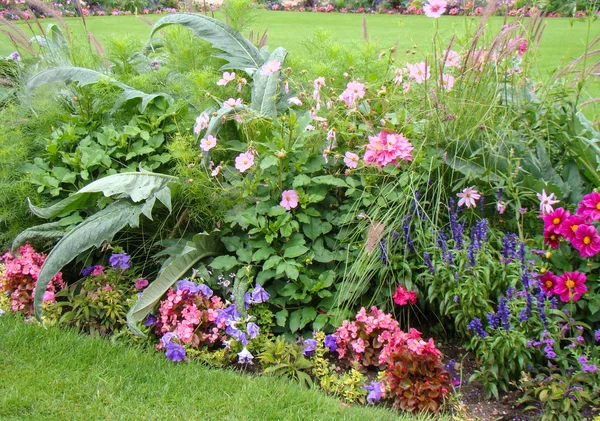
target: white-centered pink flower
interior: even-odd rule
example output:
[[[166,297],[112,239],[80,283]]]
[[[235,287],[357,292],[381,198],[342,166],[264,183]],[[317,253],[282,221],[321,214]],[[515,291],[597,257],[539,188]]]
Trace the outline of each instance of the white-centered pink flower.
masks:
[[[236,75],[235,72],[230,72],[232,73],[226,72],[224,72],[221,79],[215,83],[220,86],[225,86],[230,82],[234,80],[235,80]]]
[[[447,2],[444,0],[430,0],[423,5],[423,10],[426,16],[432,18],[438,18],[444,14],[446,10]]]
[[[537,196],[540,201],[540,214],[544,215],[554,212],[553,205],[558,203],[561,201],[556,199],[554,193],[547,195],[544,188],[541,193],[537,193]]]
[[[430,77],[430,71],[429,66],[427,66],[425,62],[422,62],[414,64],[407,64],[407,68],[409,72],[409,78],[420,84],[422,83]]]
[[[290,210],[297,207],[298,205],[298,200],[299,198],[298,193],[294,190],[287,190],[282,193],[282,199],[280,203],[280,205],[289,211]]]
[[[443,88],[447,91],[453,90],[452,89],[454,85],[455,79],[452,75],[447,74],[443,74],[442,77],[441,84]]]
[[[345,154],[344,162],[348,168],[357,168],[359,160],[359,156],[353,152],[347,151]]]
[[[460,193],[457,193],[457,195],[460,199],[458,203],[458,207],[466,206],[467,208],[476,207],[476,200],[479,200],[481,196],[480,196],[479,192],[475,189],[475,185],[470,187],[466,188]]]
[[[261,75],[272,75],[281,69],[281,62],[278,60],[272,60],[272,61],[265,63],[261,68]]]
[[[254,162],[254,155],[251,151],[247,151],[237,156],[235,160],[235,168],[239,170],[239,171],[243,173],[244,172],[253,166]]]
[[[210,116],[206,113],[202,113],[201,115],[196,118],[196,122],[193,129],[194,133],[199,134],[202,130],[207,128],[210,120]]]
[[[200,146],[203,151],[208,152],[208,151],[216,146],[217,140],[214,136],[210,135],[205,138],[201,139]]]
[[[233,99],[235,98],[230,98],[224,102],[223,103],[223,107],[226,108],[234,108],[238,106],[242,105],[243,100],[241,98]]]

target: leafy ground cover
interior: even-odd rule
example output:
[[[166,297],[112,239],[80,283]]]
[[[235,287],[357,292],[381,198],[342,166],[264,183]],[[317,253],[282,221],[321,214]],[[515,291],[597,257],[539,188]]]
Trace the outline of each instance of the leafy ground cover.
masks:
[[[431,419],[397,414],[384,409],[349,407],[315,390],[309,390],[289,381],[207,368],[198,362],[175,366],[165,359],[143,348],[112,344],[105,340],[83,336],[68,330],[56,328],[44,329],[37,325],[23,323],[22,319],[9,315],[2,315],[0,321],[0,419],[12,420],[138,419],[142,420],[179,419],[262,420],[360,420],[369,419],[406,421]]]

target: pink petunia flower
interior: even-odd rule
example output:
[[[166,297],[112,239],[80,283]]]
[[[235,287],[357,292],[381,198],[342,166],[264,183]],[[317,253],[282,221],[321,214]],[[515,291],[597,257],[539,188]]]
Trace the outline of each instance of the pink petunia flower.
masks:
[[[237,156],[235,160],[235,168],[239,170],[239,171],[243,173],[244,172],[253,166],[254,162],[254,155],[251,151],[247,151]]]
[[[235,72],[230,72],[232,73],[226,72],[224,72],[221,79],[215,83],[220,86],[225,86],[230,82],[234,80],[235,80],[236,75]]]
[[[577,271],[573,272],[565,272],[557,281],[554,289],[554,293],[560,296],[561,301],[566,302],[579,300],[584,293],[587,292],[587,288],[585,284],[586,280],[586,275]]]
[[[357,168],[359,159],[358,155],[352,152],[347,151],[345,154],[344,163],[350,168]]]
[[[214,136],[210,135],[206,138],[201,139],[200,146],[203,151],[208,152],[208,151],[216,146],[217,140]]]
[[[223,103],[223,107],[226,108],[234,108],[238,106],[242,105],[242,99],[240,98],[236,99],[230,98],[224,102]]]
[[[426,16],[432,18],[438,18],[444,14],[446,10],[447,2],[444,0],[430,0],[422,6]]]
[[[429,66],[427,66],[425,62],[414,64],[407,64],[407,68],[409,72],[409,78],[412,79],[417,83],[421,84],[430,77],[430,71]]]
[[[202,130],[207,128],[210,120],[210,116],[206,113],[202,113],[201,115],[196,118],[196,122],[193,129],[194,133],[199,134]]]
[[[540,201],[540,214],[545,215],[549,213],[552,213],[554,209],[553,209],[552,205],[560,202],[559,200],[555,200],[555,196],[554,193],[547,195],[544,188],[541,193],[537,193],[537,196]]]
[[[460,199],[458,203],[459,208],[466,205],[467,208],[476,207],[476,201],[481,197],[479,193],[475,188],[475,186],[470,186],[472,187],[465,188],[461,193],[457,193],[457,195]]]
[[[280,205],[289,211],[290,210],[297,207],[298,205],[298,200],[299,198],[298,193],[294,190],[287,190],[282,193],[282,199],[280,203]]]
[[[406,305],[410,303],[414,305],[417,301],[417,294],[413,291],[409,291],[400,284],[393,295],[394,302],[400,306]]]
[[[278,60],[272,60],[272,61],[265,63],[261,68],[261,75],[272,75],[281,69],[281,62]]]
[[[137,278],[135,281],[135,288],[139,290],[140,290],[148,286],[149,282],[149,281],[143,278]]]
[[[600,194],[596,192],[593,192],[583,197],[577,209],[576,213],[587,220],[595,221],[596,220],[600,220]]]
[[[575,234],[571,242],[574,248],[580,252],[581,257],[592,257],[600,251],[600,237],[595,227],[591,225],[584,224],[584,225],[579,225],[574,234]]]

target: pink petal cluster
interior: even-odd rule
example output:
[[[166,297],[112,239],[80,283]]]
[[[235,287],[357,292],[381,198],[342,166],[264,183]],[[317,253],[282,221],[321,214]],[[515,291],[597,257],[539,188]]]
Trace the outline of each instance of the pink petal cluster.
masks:
[[[359,159],[360,159],[358,155],[352,152],[348,151],[345,153],[344,162],[348,168],[357,168]]]
[[[19,250],[20,258],[8,252],[0,257],[0,261],[4,263],[4,269],[0,274],[0,291],[10,294],[11,311],[15,312],[21,312],[25,314],[33,314],[34,310],[33,307],[34,293],[36,284],[40,270],[46,258],[46,254],[38,253],[29,245],[21,246]],[[43,302],[54,302],[54,296],[55,292],[66,287],[60,271],[49,283],[45,292]]]
[[[241,98],[233,99],[235,98],[230,98],[224,102],[223,103],[223,107],[226,108],[234,108],[242,105],[243,101]]]
[[[217,140],[214,136],[210,135],[205,138],[201,139],[200,146],[203,151],[207,152],[216,146],[217,142]]]
[[[210,120],[210,116],[206,113],[202,113],[201,115],[196,118],[196,122],[193,129],[194,133],[199,134],[202,130],[207,128]]]
[[[400,284],[393,295],[393,300],[396,304],[400,306],[404,306],[410,303],[410,304],[414,305],[417,301],[417,296],[415,291],[409,291]]]
[[[537,193],[537,196],[540,201],[540,214],[543,215],[553,212],[553,205],[559,203],[560,201],[556,199],[554,193],[547,195],[544,188],[541,193]]]
[[[215,83],[220,86],[225,86],[230,82],[234,80],[235,80],[236,75],[235,72],[230,72],[232,73],[226,72],[224,72],[221,79]]]
[[[393,132],[381,131],[378,136],[369,136],[369,143],[366,148],[364,159],[367,165],[373,164],[381,168],[389,164],[393,164],[399,166],[399,160],[404,161],[410,161],[413,159],[412,150],[414,149],[412,145],[402,133],[398,134]]]
[[[243,173],[244,172],[253,166],[254,162],[254,153],[251,151],[247,151],[237,156],[235,160],[235,168],[239,170],[239,171]]]
[[[584,218],[589,221],[596,221],[600,220],[600,193],[592,192],[592,193],[585,195],[580,202],[576,214]]]
[[[466,206],[467,208],[476,207],[476,200],[479,200],[481,196],[480,196],[479,192],[475,189],[475,185],[470,187],[466,188],[460,193],[457,193],[457,197],[460,199],[458,203],[458,207]]]
[[[289,211],[290,210],[297,207],[298,205],[298,200],[299,198],[298,193],[294,190],[287,190],[282,193],[282,199],[280,203],[280,205]]]
[[[460,67],[459,60],[460,62],[460,55],[456,52],[452,50],[446,50],[444,51],[443,52],[443,57],[445,57],[445,61],[444,66],[447,67]]]
[[[442,77],[441,82],[441,86],[447,91],[451,91],[454,85],[455,81],[455,77],[449,74],[443,74]]]
[[[278,60],[272,60],[272,61],[265,63],[261,68],[261,75],[272,75],[281,69],[281,62]]]

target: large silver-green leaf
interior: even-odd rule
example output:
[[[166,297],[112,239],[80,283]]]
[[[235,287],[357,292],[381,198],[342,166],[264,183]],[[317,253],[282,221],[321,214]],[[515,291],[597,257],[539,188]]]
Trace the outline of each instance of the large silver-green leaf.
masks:
[[[269,57],[267,63],[260,68],[254,75],[251,95],[252,101],[251,107],[260,114],[266,117],[275,118],[277,114],[277,94],[278,88],[281,78],[281,72],[279,71],[269,74],[262,74],[262,69],[271,61],[278,60],[282,65],[287,54],[287,50],[279,46]]]
[[[55,240],[62,237],[65,233],[65,228],[57,222],[50,223],[47,223],[31,227],[23,231],[14,238],[11,249],[15,250],[20,246],[31,240],[40,239],[51,240]]]
[[[222,107],[217,111],[215,116],[211,117],[208,125],[207,130],[204,136],[208,137],[209,135],[216,136],[219,130],[229,115],[233,115],[250,109],[246,106],[242,105],[235,107]]]
[[[251,76],[265,61],[259,50],[238,32],[233,29],[229,26],[218,20],[204,15],[188,13],[179,13],[166,16],[157,21],[152,30],[151,37],[158,31],[166,26],[176,24],[181,25],[191,30],[196,37],[203,39],[211,43],[214,48],[221,50],[214,55],[225,60],[229,63],[222,66],[221,70],[234,69],[244,70]]]
[[[59,271],[81,253],[93,247],[99,247],[103,242],[111,240],[115,234],[128,225],[134,227],[138,226],[143,204],[136,204],[123,200],[111,204],[88,218],[62,237],[47,257],[39,273],[34,296],[34,308],[36,317],[41,319],[43,297],[49,283]]]
[[[144,336],[142,332],[137,328],[137,324],[144,319],[160,299],[174,283],[185,276],[197,263],[206,257],[220,255],[219,246],[215,240],[216,233],[207,234],[203,233],[194,236],[193,241],[189,241],[182,250],[179,255],[169,258],[163,265],[156,279],[146,288],[141,296],[127,314],[127,319],[130,329],[137,335]]]
[[[48,219],[62,215],[74,210],[92,206],[102,193],[106,197],[118,195],[115,198],[129,198],[135,202],[146,200],[152,196],[159,200],[171,211],[169,184],[180,181],[177,177],[156,173],[143,173],[133,172],[131,173],[121,173],[107,176],[93,182],[67,198],[47,208],[39,208],[29,204],[30,210],[38,217]]]
[[[119,106],[132,99],[142,98],[142,112],[151,101],[158,97],[164,97],[170,104],[174,101],[171,96],[165,93],[153,94],[147,94],[141,91],[135,89],[113,78],[97,71],[89,69],[71,66],[58,66],[43,71],[33,76],[27,84],[26,89],[27,96],[29,97],[34,89],[42,85],[49,83],[64,83],[68,85],[74,83],[79,87],[91,85],[102,81],[106,81],[124,90],[124,92],[117,102]]]

